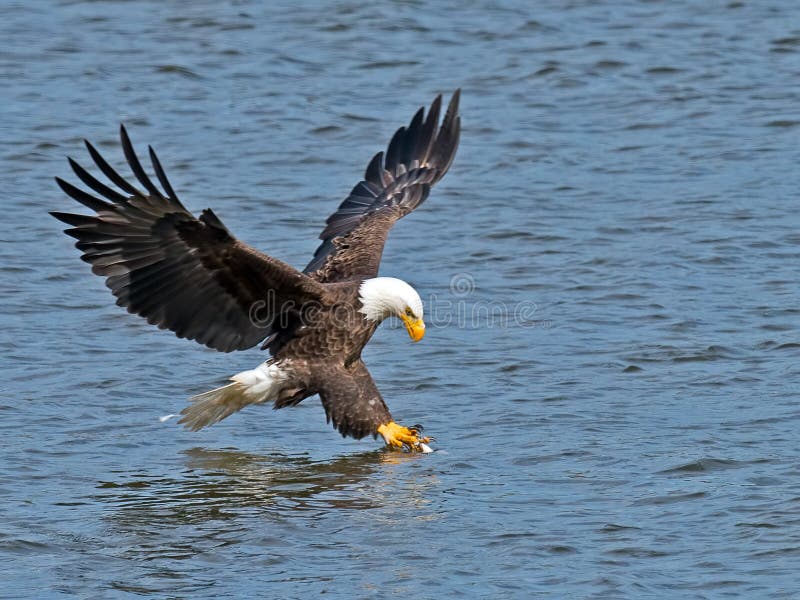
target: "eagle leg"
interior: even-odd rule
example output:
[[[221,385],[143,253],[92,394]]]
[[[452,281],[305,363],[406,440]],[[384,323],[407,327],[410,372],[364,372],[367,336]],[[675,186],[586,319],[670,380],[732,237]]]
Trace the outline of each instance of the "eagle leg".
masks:
[[[425,444],[433,440],[429,437],[420,437],[419,434],[422,428],[418,425],[408,428],[391,421],[378,427],[377,431],[384,439],[387,446],[397,449],[406,449],[411,452],[424,451],[419,444]]]

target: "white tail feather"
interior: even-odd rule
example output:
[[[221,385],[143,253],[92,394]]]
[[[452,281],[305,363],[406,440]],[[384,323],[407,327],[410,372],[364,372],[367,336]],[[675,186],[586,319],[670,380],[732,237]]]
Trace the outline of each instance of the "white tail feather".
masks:
[[[284,383],[288,378],[287,373],[275,364],[267,362],[252,370],[241,372],[231,378],[232,383],[195,396],[190,399],[191,404],[181,412],[182,417],[179,423],[194,431],[218,422],[249,405],[274,400]]]

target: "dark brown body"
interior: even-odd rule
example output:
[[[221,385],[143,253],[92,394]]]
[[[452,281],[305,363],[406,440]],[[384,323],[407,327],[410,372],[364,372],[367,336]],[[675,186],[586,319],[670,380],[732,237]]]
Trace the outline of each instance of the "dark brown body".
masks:
[[[329,302],[324,305],[313,305],[290,317],[288,326],[276,332],[266,346],[274,356],[271,362],[292,373],[292,378],[273,401],[276,409],[297,404],[308,397],[319,394],[326,412],[327,419],[344,435],[359,439],[368,435],[376,435],[376,424],[391,422],[391,415],[361,357],[361,352],[376,330],[379,323],[365,318],[360,311],[361,306],[358,291],[362,281],[350,281],[325,286]]]

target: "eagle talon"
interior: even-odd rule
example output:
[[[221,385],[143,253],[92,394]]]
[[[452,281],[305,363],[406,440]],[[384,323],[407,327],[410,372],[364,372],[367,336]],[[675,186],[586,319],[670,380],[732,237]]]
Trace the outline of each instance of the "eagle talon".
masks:
[[[410,452],[420,452],[424,450],[419,446],[433,440],[429,437],[419,437],[418,433],[422,428],[417,425],[412,428],[405,427],[393,422],[379,426],[377,431],[384,439],[387,446],[398,449],[406,449]]]

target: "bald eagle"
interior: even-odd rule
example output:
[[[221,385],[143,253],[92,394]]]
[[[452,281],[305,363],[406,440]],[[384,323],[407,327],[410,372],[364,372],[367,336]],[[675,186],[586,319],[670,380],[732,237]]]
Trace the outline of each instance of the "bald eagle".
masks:
[[[320,244],[308,266],[302,272],[237,240],[210,208],[195,217],[178,199],[155,152],[149,147],[149,155],[160,189],[147,174],[134,150],[124,126],[120,128],[122,150],[141,189],[120,175],[87,140],[86,147],[94,163],[114,187],[102,182],[70,158],[71,169],[91,193],[56,177],[57,183],[66,194],[96,213],[90,216],[60,212],[50,214],[72,227],[64,232],[78,240],[76,246],[117,298],[117,304],[147,319],[149,323],[222,352],[252,348],[263,341],[271,357],[256,368],[233,375],[228,385],[197,395],[182,412],[180,423],[193,431],[214,424],[249,405],[272,402],[275,409],[294,405],[318,393],[328,420],[345,437],[381,436],[388,447],[415,451],[427,442],[419,426],[405,427],[395,423],[360,355],[381,321],[393,315],[402,320],[412,341],[419,341],[425,333],[422,299],[408,283],[396,278],[377,276],[383,248],[392,224],[422,204],[434,184],[446,174],[454,158],[460,138],[459,89],[453,95],[440,125],[441,95],[434,100],[427,112],[420,107],[408,125],[396,131],[385,152],[378,152],[369,163],[364,176],[326,222]]]

